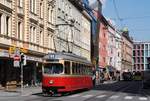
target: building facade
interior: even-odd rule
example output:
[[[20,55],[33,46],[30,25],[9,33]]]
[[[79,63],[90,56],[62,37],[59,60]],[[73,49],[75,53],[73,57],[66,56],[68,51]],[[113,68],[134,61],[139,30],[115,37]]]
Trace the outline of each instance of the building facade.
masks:
[[[107,66],[108,58],[108,50],[107,52],[108,48],[108,32],[107,34],[108,30],[108,23],[106,19],[105,19],[103,15],[101,18],[100,26],[99,39],[99,67],[104,68]]]
[[[111,21],[107,21],[109,22],[108,30],[108,64],[107,62],[108,66],[110,66],[116,70],[119,71],[121,70],[121,43],[122,39],[121,38],[121,33],[114,27],[116,26],[113,26],[110,22]]]
[[[90,61],[91,59],[91,39],[91,18],[88,13],[84,10],[82,5],[80,1],[81,0],[73,0],[75,1],[69,0],[57,0],[57,15],[56,19],[57,31],[56,29],[57,40],[55,40],[56,45],[56,49],[60,51],[70,52],[80,56],[85,57]]]
[[[27,64],[24,68],[24,84],[30,85],[34,83],[42,81],[41,80],[41,76],[42,68],[41,70],[42,60],[43,56],[49,52],[55,51],[54,50],[52,39],[52,35],[54,34],[55,17],[56,11],[55,6],[55,2],[46,0],[16,0],[0,0],[0,51],[1,55],[0,56],[0,72],[1,76],[0,77],[0,82],[1,86],[7,86],[7,83],[11,83],[13,81],[17,81],[18,85],[20,81],[20,68],[15,68],[13,65],[13,55],[14,55],[16,51],[23,52],[26,56],[27,60]]]
[[[121,71],[121,58],[122,60],[121,53],[122,48],[121,50],[122,47],[121,44],[122,46],[122,39],[121,32],[117,30],[116,31],[116,39],[115,37],[116,45],[116,53],[115,51],[116,56],[115,54],[116,62],[115,67],[117,71]]]
[[[133,71],[132,70],[133,64],[132,60],[133,46],[133,42],[130,36],[129,37],[129,33],[128,30],[125,29],[122,33],[122,42],[121,47],[122,45],[121,50],[122,48],[121,53],[121,58],[122,56],[121,65],[121,72]]]
[[[0,85],[6,88],[7,84],[17,80],[17,84],[20,84],[20,68],[15,68],[13,63],[13,59],[14,55],[21,52],[25,54],[27,60],[27,64],[24,68],[24,84],[29,85],[35,84],[41,82],[42,66],[42,60],[43,56],[49,52],[64,51],[71,52],[80,56],[86,57],[89,61],[91,54],[90,44],[91,34],[91,19],[89,15],[84,11],[79,1],[75,2],[71,0],[0,0]],[[66,25],[67,26],[63,26],[63,24]]]
[[[150,43],[148,42],[134,42],[133,55],[133,60],[134,66],[133,67],[133,71],[141,71],[139,72],[149,70],[149,68],[148,63],[149,65],[148,59],[150,56]]]

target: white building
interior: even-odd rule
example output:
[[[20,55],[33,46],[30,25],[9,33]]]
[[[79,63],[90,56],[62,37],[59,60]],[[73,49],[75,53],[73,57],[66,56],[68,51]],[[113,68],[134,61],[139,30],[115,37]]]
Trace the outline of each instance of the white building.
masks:
[[[108,29],[108,65],[113,67],[114,68],[119,71],[121,70],[121,41],[122,43],[121,37],[121,33],[119,31],[118,32],[114,26],[111,25],[113,24],[109,24]]]
[[[57,24],[56,34],[57,38],[55,38],[55,41],[56,51],[60,51],[71,52],[77,55],[85,57],[89,60],[91,59],[90,54],[91,56],[91,50],[90,48],[91,44],[90,39],[91,41],[91,20],[90,16],[86,13],[82,7],[83,6],[79,4],[76,2],[80,0],[57,0],[56,5],[57,3],[57,12],[56,26]]]

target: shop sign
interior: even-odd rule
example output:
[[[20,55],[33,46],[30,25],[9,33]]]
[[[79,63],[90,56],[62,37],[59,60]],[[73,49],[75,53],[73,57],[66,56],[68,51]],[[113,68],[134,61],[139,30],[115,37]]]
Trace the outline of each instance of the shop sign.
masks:
[[[8,50],[0,49],[0,57],[9,57],[9,55]]]
[[[26,53],[29,51],[27,49],[18,47],[12,46],[13,47],[9,47],[9,54],[12,54],[17,53],[15,52],[19,50],[19,52]]]
[[[34,57],[30,56],[26,56],[27,61],[28,60],[35,61],[42,62],[42,58]]]

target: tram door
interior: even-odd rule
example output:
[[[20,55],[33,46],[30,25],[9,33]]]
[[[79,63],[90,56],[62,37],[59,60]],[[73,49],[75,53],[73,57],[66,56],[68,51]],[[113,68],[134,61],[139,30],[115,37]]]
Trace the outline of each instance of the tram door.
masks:
[[[70,74],[70,62],[69,61],[66,61],[64,62],[65,74]]]

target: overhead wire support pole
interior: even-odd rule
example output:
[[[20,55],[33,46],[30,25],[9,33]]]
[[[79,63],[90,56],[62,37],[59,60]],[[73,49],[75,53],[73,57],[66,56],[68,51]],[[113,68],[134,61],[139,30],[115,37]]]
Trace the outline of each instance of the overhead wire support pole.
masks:
[[[23,86],[24,88],[23,83],[23,63],[21,62],[20,66],[21,64],[21,95],[23,95]]]

